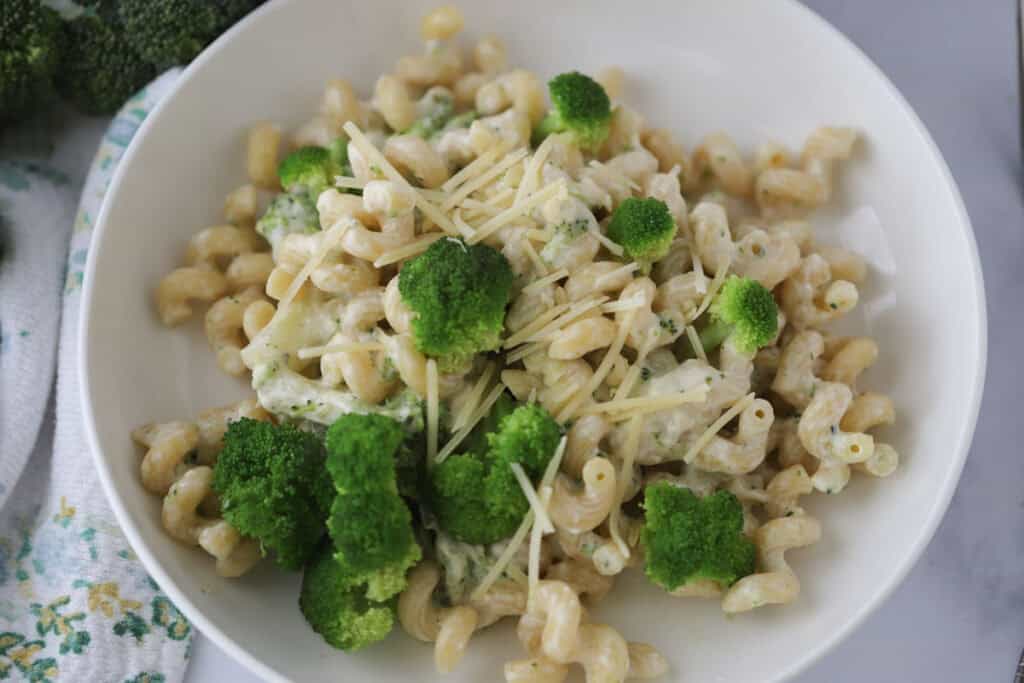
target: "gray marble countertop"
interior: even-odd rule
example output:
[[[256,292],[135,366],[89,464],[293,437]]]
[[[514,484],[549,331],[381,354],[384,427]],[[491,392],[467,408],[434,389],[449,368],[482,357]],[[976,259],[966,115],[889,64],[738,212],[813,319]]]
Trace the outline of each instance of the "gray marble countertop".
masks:
[[[1012,681],[1017,657],[1024,643],[1024,576],[1020,570],[1024,553],[1024,423],[1019,404],[1024,395],[1024,365],[1020,361],[1024,338],[1024,186],[1018,140],[1014,4],[1009,0],[805,0],[861,47],[888,75],[924,120],[950,165],[963,194],[976,233],[984,271],[990,327],[988,377],[978,427],[966,468],[949,512],[923,557],[895,594],[845,642],[797,679],[797,683],[883,681]],[[187,680],[191,683],[214,681],[257,682],[256,678],[201,637],[197,641]]]

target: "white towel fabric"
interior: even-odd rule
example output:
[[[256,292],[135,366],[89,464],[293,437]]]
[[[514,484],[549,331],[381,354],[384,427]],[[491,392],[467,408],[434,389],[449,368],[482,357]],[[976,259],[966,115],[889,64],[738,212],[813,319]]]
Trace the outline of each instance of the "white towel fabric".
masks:
[[[84,681],[108,683],[167,683],[183,679],[191,642],[191,626],[146,573],[123,536],[102,493],[86,444],[79,405],[77,334],[82,279],[93,223],[114,169],[143,118],[176,81],[179,70],[166,73],[127,103],[110,124],[88,173],[77,214],[71,221],[77,183],[43,162],[0,161],[0,208],[10,221],[1,239],[4,253],[0,266],[0,539],[0,679],[36,681]],[[44,419],[56,364],[55,431],[38,433]]]

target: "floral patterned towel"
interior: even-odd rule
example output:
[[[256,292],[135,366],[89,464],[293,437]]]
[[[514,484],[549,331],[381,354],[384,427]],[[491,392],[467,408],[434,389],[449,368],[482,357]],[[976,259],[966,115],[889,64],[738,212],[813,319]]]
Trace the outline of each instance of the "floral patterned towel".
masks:
[[[47,164],[0,159],[0,211],[10,219],[0,239],[3,250],[0,277],[0,409],[0,591],[0,680],[43,682],[62,681],[97,683],[164,683],[182,680],[189,655],[192,627],[144,570],[121,532],[103,495],[86,446],[79,399],[76,339],[82,279],[94,219],[118,161],[142,120],[174,83],[179,71],[166,73],[125,105],[107,130],[87,176],[68,244],[69,205],[74,204],[76,180]],[[44,419],[56,358],[55,430],[38,430],[54,422]],[[65,254],[68,268],[61,283]]]

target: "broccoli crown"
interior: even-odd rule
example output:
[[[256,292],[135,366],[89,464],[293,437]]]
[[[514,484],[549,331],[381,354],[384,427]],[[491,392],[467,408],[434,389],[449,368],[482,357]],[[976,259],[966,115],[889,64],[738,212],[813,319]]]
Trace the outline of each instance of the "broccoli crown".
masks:
[[[411,513],[399,494],[396,471],[398,454],[403,447],[405,432],[401,423],[381,415],[348,414],[341,417],[328,429],[326,437],[327,467],[337,492],[327,524],[336,552],[335,557],[357,581],[368,585],[368,596],[382,601],[402,589],[406,570],[420,559],[421,553],[413,534]]]
[[[263,548],[274,551],[278,565],[296,571],[304,564],[325,532],[324,522],[334,495],[325,471],[323,451],[317,438],[290,425],[276,426],[267,422],[243,418],[229,424],[224,439],[224,446],[215,465],[213,487],[220,497],[223,517],[241,533],[257,539]]]
[[[596,150],[605,140],[609,134],[611,118],[611,104],[608,96],[599,83],[585,75],[575,71],[558,75],[548,82],[548,86],[553,108],[541,122],[535,137],[542,138],[550,134],[560,132],[568,132],[579,147],[589,150]]]
[[[452,370],[462,365],[476,353],[496,348],[499,344],[514,275],[509,264],[501,252],[482,244],[468,245],[460,239],[446,238],[435,242],[423,253],[409,260],[400,271],[399,288],[402,299],[415,315],[412,325],[415,344],[420,351],[439,360],[442,370]]]
[[[323,544],[306,567],[303,577],[299,601],[300,610],[312,628],[323,637],[326,642],[334,647],[349,651],[357,650],[385,638],[393,627],[395,614],[394,605],[388,602],[378,602],[368,598],[365,586],[353,582],[344,565],[335,559],[329,544]]]
[[[61,44],[61,21],[56,12],[34,0],[5,0],[0,16],[0,124],[22,119],[35,113],[52,90],[51,80],[59,63]]]
[[[501,419],[497,431],[487,435],[488,449],[484,455],[467,454],[453,455],[431,470],[431,504],[442,529],[458,540],[474,544],[484,544],[496,542],[511,535],[516,529],[529,509],[529,504],[511,468],[512,463],[519,463],[534,483],[541,477],[559,442],[560,430],[554,419],[542,408],[534,404],[519,406]]]
[[[741,353],[752,354],[772,341],[778,332],[778,307],[771,292],[755,280],[732,275],[725,281],[709,308],[710,323],[701,330],[700,338],[705,349],[715,348],[727,335]]]
[[[278,168],[278,174],[282,187],[288,192],[294,194],[305,194],[314,199],[327,188],[333,186],[335,176],[343,174],[345,170],[340,162],[337,145],[331,148],[308,146],[297,149],[282,160]]]
[[[652,198],[626,198],[615,210],[607,227],[608,237],[622,247],[629,258],[647,266],[661,259],[667,254],[677,229],[675,222],[666,204],[660,200]]]
[[[114,3],[108,0],[97,4],[73,20],[64,24],[65,45],[55,79],[58,92],[84,113],[97,115],[113,113],[131,96],[155,76],[157,70],[139,55],[129,41],[117,18]]]
[[[426,92],[417,105],[419,118],[404,132],[426,138],[431,138],[442,130],[454,114],[454,100],[450,92],[443,88],[432,88]]]
[[[645,570],[649,579],[669,591],[695,579],[710,579],[724,588],[755,570],[755,545],[743,532],[743,508],[734,495],[726,491],[718,491],[699,499],[691,490],[660,481],[645,488],[644,505],[646,520],[641,536],[646,558]]]
[[[494,404],[486,417],[482,418],[462,443],[461,447],[464,453],[471,454],[478,457],[483,457],[489,449],[488,435],[497,431],[502,420],[516,409],[517,405],[515,401],[508,392],[503,392]]]
[[[156,2],[149,0],[119,0],[118,12],[125,29],[125,33],[145,60],[160,69],[189,62],[211,41],[252,9],[260,4],[262,0],[228,0],[216,3],[203,0],[163,0]]]
[[[275,196],[271,201],[266,211],[256,224],[256,231],[265,237],[272,247],[276,247],[279,242],[288,234],[299,233],[312,233],[320,230],[319,215],[316,206],[315,199],[304,193],[293,194],[289,193],[282,193]]]

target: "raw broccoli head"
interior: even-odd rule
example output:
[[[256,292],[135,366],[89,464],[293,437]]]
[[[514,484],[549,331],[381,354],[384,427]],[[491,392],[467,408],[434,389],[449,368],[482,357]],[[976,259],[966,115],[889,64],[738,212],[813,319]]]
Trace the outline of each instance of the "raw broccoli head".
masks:
[[[497,348],[503,327],[506,307],[509,301],[513,275],[507,259],[493,248],[481,244],[469,245],[456,238],[445,238],[435,242],[423,253],[409,260],[400,271],[399,288],[403,301],[415,315],[412,324],[414,343],[422,353],[438,359],[442,371],[450,371],[462,366],[476,353]]]
[[[652,198],[626,198],[615,210],[607,227],[607,234],[610,239],[622,246],[627,256],[647,268],[667,254],[677,229],[675,222],[666,204],[660,200]]]
[[[718,491],[700,499],[691,490],[660,481],[645,488],[644,505],[646,520],[641,536],[646,558],[646,574],[651,581],[670,591],[696,579],[706,579],[717,583],[724,589],[755,570],[755,544],[743,534],[743,508],[734,495],[726,491]]]
[[[539,140],[553,133],[568,132],[577,146],[583,149],[594,151],[603,143],[609,134],[611,119],[611,107],[609,97],[600,84],[589,77],[578,72],[568,72],[555,77],[548,83],[549,93],[554,107],[541,122],[535,134],[535,140]]]
[[[347,414],[331,425],[326,434],[327,466],[337,494],[332,506],[327,526],[336,551],[335,557],[356,581],[367,585],[367,595],[380,601],[401,590],[405,584],[405,572],[421,558],[421,551],[413,534],[411,513],[399,494],[396,471],[398,455],[404,447],[405,431],[400,423],[385,416]]]
[[[755,280],[732,275],[725,281],[709,308],[710,322],[700,332],[701,342],[705,349],[715,348],[728,336],[738,350],[746,354],[753,354],[760,348],[770,343],[778,333],[778,307],[771,292]]]
[[[276,426],[267,422],[243,418],[229,424],[224,439],[224,446],[215,465],[213,487],[220,497],[223,517],[242,534],[257,539],[264,550],[272,550],[280,567],[297,570],[304,564],[325,532],[324,522],[334,495],[324,464],[323,451],[317,437],[288,425]]]
[[[358,650],[386,637],[393,627],[395,612],[392,602],[378,602],[368,598],[365,586],[353,582],[345,566],[336,560],[329,544],[323,544],[306,567],[303,577],[299,602],[300,609],[309,624],[331,646],[348,651]]]
[[[334,185],[334,176],[347,174],[342,162],[347,160],[347,152],[342,156],[337,145],[331,148],[308,146],[296,150],[283,159],[279,164],[278,173],[282,187],[291,194],[305,194],[315,200],[321,192]],[[345,149],[345,145],[340,145],[340,149]]]
[[[262,0],[227,0],[215,3],[204,0],[119,0],[118,12],[125,29],[125,34],[145,60],[160,69],[189,62],[211,41],[252,9],[260,4]]]
[[[117,18],[115,4],[109,1],[97,3],[78,17],[64,24],[65,45],[55,79],[56,86],[61,95],[84,113],[97,115],[114,113],[130,97],[155,76],[157,70],[137,53],[125,34],[125,30]]]
[[[34,0],[5,0],[0,15],[0,125],[26,118],[38,112],[43,103],[52,92],[52,78],[59,64],[61,44],[61,21],[56,12]]]
[[[284,237],[292,233],[309,234],[320,230],[319,216],[314,199],[305,193],[299,194],[281,193],[272,199],[266,211],[256,224],[256,231],[265,237],[272,247],[276,247]]]
[[[511,468],[512,463],[519,463],[533,483],[539,480],[558,445],[560,434],[559,426],[548,413],[534,403],[517,408],[501,419],[498,431],[487,435],[488,449],[484,455],[463,454],[451,456],[431,470],[431,505],[442,529],[456,539],[467,543],[478,544],[493,543],[508,537],[516,530],[529,508],[529,504]]]

